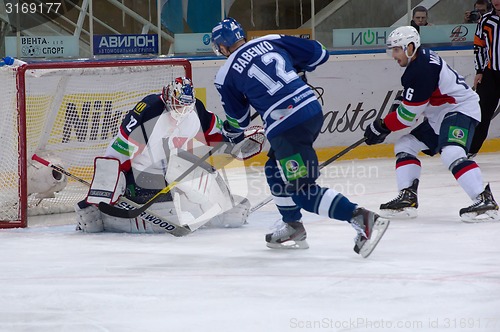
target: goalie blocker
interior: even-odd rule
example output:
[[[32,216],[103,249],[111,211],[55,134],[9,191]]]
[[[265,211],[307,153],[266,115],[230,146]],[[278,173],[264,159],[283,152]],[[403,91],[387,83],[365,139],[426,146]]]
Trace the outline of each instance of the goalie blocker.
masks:
[[[94,204],[98,203],[100,199],[105,201],[116,202],[116,206],[126,209],[136,208],[128,198],[120,197],[124,193],[123,178],[118,170],[119,163],[114,158],[96,158],[94,177],[87,200],[79,203],[75,206],[77,217],[77,230],[90,233],[106,231],[111,232],[144,233],[171,233],[178,236],[186,235],[173,232],[171,228],[182,228],[193,231],[201,227],[240,227],[245,223],[249,212],[250,204],[248,200],[240,196],[232,195],[227,185],[217,171],[208,163],[204,162],[175,186],[170,195],[165,201],[157,202],[136,218],[122,218],[111,216],[101,212]],[[173,181],[181,173],[197,161],[198,157],[182,150],[173,150],[170,156],[169,164],[165,178],[167,183]]]

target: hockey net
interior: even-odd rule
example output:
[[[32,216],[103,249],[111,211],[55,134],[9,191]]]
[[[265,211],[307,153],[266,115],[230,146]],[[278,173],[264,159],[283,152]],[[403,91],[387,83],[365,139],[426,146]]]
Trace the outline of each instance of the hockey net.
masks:
[[[185,59],[156,59],[151,60],[39,63],[28,64],[18,67],[0,66],[0,80],[2,87],[0,98],[0,228],[26,227],[28,215],[59,213],[73,211],[74,204],[85,197],[88,189],[80,183],[69,178],[64,189],[55,193],[53,198],[40,198],[33,194],[28,195],[28,166],[34,153],[40,153],[57,159],[67,171],[87,181],[91,181],[94,157],[102,155],[111,139],[117,134],[123,115],[147,94],[160,93],[162,87],[176,77],[182,76],[191,77],[191,64]]]

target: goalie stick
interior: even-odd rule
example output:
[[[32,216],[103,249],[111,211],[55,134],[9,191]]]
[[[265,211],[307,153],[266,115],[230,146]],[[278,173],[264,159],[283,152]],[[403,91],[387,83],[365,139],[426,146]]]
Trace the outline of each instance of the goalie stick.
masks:
[[[364,137],[347,147],[319,165],[320,170],[332,163],[334,161],[338,159],[353,149],[365,142],[366,138]],[[269,196],[269,197],[257,204],[255,206],[250,209],[250,213],[252,213],[261,208],[267,204],[272,201],[272,196]]]
[[[146,222],[160,227],[169,233],[177,237],[184,236],[193,232],[193,230],[187,225],[179,225],[174,223],[170,220],[165,220],[165,218],[149,211],[145,210],[139,217]],[[45,166],[46,166],[79,182],[88,187],[90,187],[90,183],[82,178],[76,176],[62,168],[35,154],[31,158]],[[136,209],[140,207],[140,205],[123,196],[121,196],[115,204],[127,209]]]

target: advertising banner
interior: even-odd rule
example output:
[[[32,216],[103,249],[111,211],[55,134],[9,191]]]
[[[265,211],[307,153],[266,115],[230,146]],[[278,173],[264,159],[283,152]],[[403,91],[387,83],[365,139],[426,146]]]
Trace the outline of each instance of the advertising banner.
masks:
[[[391,32],[396,28],[394,27],[375,27],[373,28],[334,29],[332,30],[333,39],[333,49],[339,49],[380,48],[385,48],[386,44],[386,39]],[[455,45],[460,43],[467,44],[472,44],[474,38],[474,34],[477,24],[454,24],[450,25],[442,25],[424,26],[420,27],[421,44],[451,44]]]
[[[473,23],[474,24],[444,25],[423,26],[420,28],[420,32],[422,43],[430,44],[443,43],[451,43],[455,45],[459,43],[467,43],[472,44],[474,39],[474,35],[477,24]]]
[[[19,37],[9,36],[5,38],[5,43],[6,55],[22,58],[46,58],[69,57],[79,57],[79,45],[78,38],[73,36],[23,36]],[[19,42],[19,49],[18,46],[18,40]]]
[[[96,55],[132,54],[158,54],[159,51],[158,46],[158,34],[131,34],[129,35],[94,35],[93,40],[93,54]]]
[[[385,48],[386,44],[386,38],[395,27],[376,27],[374,28],[364,28],[342,29],[335,29],[332,31],[333,39],[333,48],[347,48],[351,49],[360,48]]]
[[[211,45],[211,33],[188,33],[184,34],[175,34],[175,53],[213,53]]]

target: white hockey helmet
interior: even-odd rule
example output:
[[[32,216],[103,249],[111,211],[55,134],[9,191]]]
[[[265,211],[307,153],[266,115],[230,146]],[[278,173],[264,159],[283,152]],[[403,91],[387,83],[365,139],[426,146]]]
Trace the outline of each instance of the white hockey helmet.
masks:
[[[161,97],[164,102],[166,106],[167,111],[171,114],[173,118],[179,121],[187,114],[194,110],[196,100],[195,97],[195,92],[192,83],[190,79],[185,77],[178,77],[169,84],[163,88],[162,92]]]
[[[408,45],[413,42],[415,51],[421,45],[420,38],[419,34],[415,28],[411,26],[401,26],[392,31],[387,38],[387,53],[391,56],[392,49],[396,47],[400,47],[404,50],[405,54],[410,59],[413,55],[412,53],[411,57],[408,53]]]

